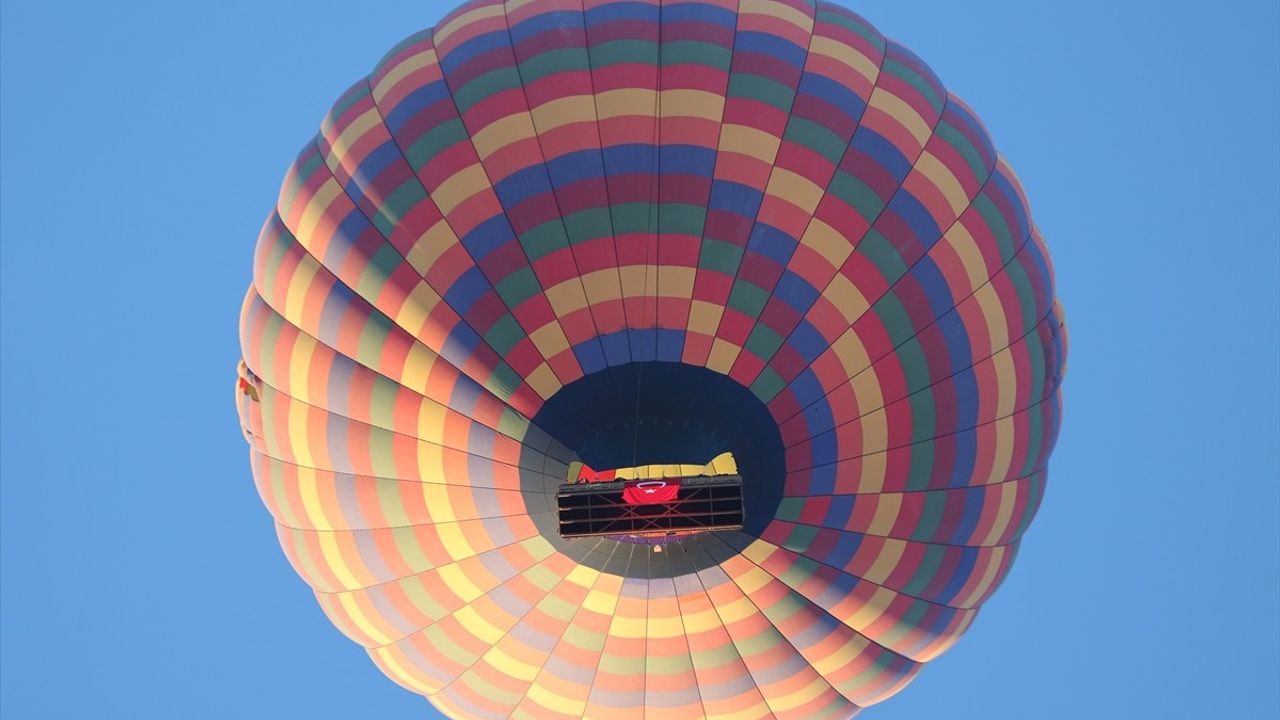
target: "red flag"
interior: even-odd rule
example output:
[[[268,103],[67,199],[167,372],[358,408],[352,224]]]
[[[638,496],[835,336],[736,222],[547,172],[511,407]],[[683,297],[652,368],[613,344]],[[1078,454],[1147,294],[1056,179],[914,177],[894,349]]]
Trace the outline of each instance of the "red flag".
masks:
[[[627,481],[624,486],[623,497],[626,502],[634,505],[668,503],[676,499],[680,485],[680,479],[657,479],[651,480]]]

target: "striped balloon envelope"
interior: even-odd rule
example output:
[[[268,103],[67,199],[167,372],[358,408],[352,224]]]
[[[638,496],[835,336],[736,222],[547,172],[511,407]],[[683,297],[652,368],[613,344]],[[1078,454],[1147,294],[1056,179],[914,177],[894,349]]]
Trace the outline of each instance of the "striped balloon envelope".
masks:
[[[241,322],[243,356],[236,396],[258,489],[277,526],[281,546],[330,619],[392,679],[455,718],[846,718],[900,690],[926,662],[952,647],[1005,576],[1045,488],[1047,461],[1058,431],[1066,339],[1048,257],[1019,184],[975,116],[920,59],[841,6],[795,0],[478,0],[401,43],[338,100],[290,169],[259,239]],[[733,527],[564,537],[558,497],[583,468],[702,465],[731,452],[741,504]]]

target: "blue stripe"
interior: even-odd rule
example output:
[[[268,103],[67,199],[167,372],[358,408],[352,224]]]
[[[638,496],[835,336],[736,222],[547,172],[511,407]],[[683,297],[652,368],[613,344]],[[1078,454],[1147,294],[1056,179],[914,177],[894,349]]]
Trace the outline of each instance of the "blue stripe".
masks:
[[[807,54],[807,49],[799,46],[783,38],[773,34],[755,31],[744,31],[740,30],[736,33],[734,53],[745,52],[764,54],[787,63],[797,68],[803,67]]]
[[[520,43],[534,36],[547,32],[568,29],[573,30],[582,28],[584,20],[581,12],[561,10],[539,13],[510,27],[509,30],[513,44]]]
[[[509,47],[510,38],[507,31],[503,29],[486,33],[470,39],[459,45],[438,59],[441,68],[446,75],[456,72],[463,64],[481,54],[504,47]]]
[[[424,85],[405,96],[390,112],[385,114],[384,120],[387,127],[394,133],[398,132],[416,115],[421,111],[440,102],[452,99],[446,83],[441,80]]]

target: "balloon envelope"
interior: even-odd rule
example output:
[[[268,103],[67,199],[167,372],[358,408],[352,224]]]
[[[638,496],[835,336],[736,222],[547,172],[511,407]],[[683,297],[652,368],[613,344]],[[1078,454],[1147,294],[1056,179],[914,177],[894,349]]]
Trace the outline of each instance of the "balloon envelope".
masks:
[[[958,639],[1005,575],[1044,490],[1047,460],[1058,430],[1066,339],[1047,254],[1018,183],[970,109],[949,94],[926,64],[848,10],[825,2],[537,0],[469,3],[399,45],[339,99],[289,171],[260,239],[241,321],[243,356],[236,396],[258,486],[286,553],[329,617],[392,679],[457,718],[844,718],[891,695]],[[554,498],[573,469],[706,464],[730,451],[742,480],[741,530],[613,537],[561,537]]]

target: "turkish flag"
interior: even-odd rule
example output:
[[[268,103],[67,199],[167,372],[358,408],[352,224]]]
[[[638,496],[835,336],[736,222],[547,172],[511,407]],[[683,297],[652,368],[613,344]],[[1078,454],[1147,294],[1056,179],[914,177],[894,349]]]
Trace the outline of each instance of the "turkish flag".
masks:
[[[680,479],[656,479],[652,480],[626,481],[623,491],[623,497],[626,502],[633,505],[668,503],[676,499],[680,485]]]

